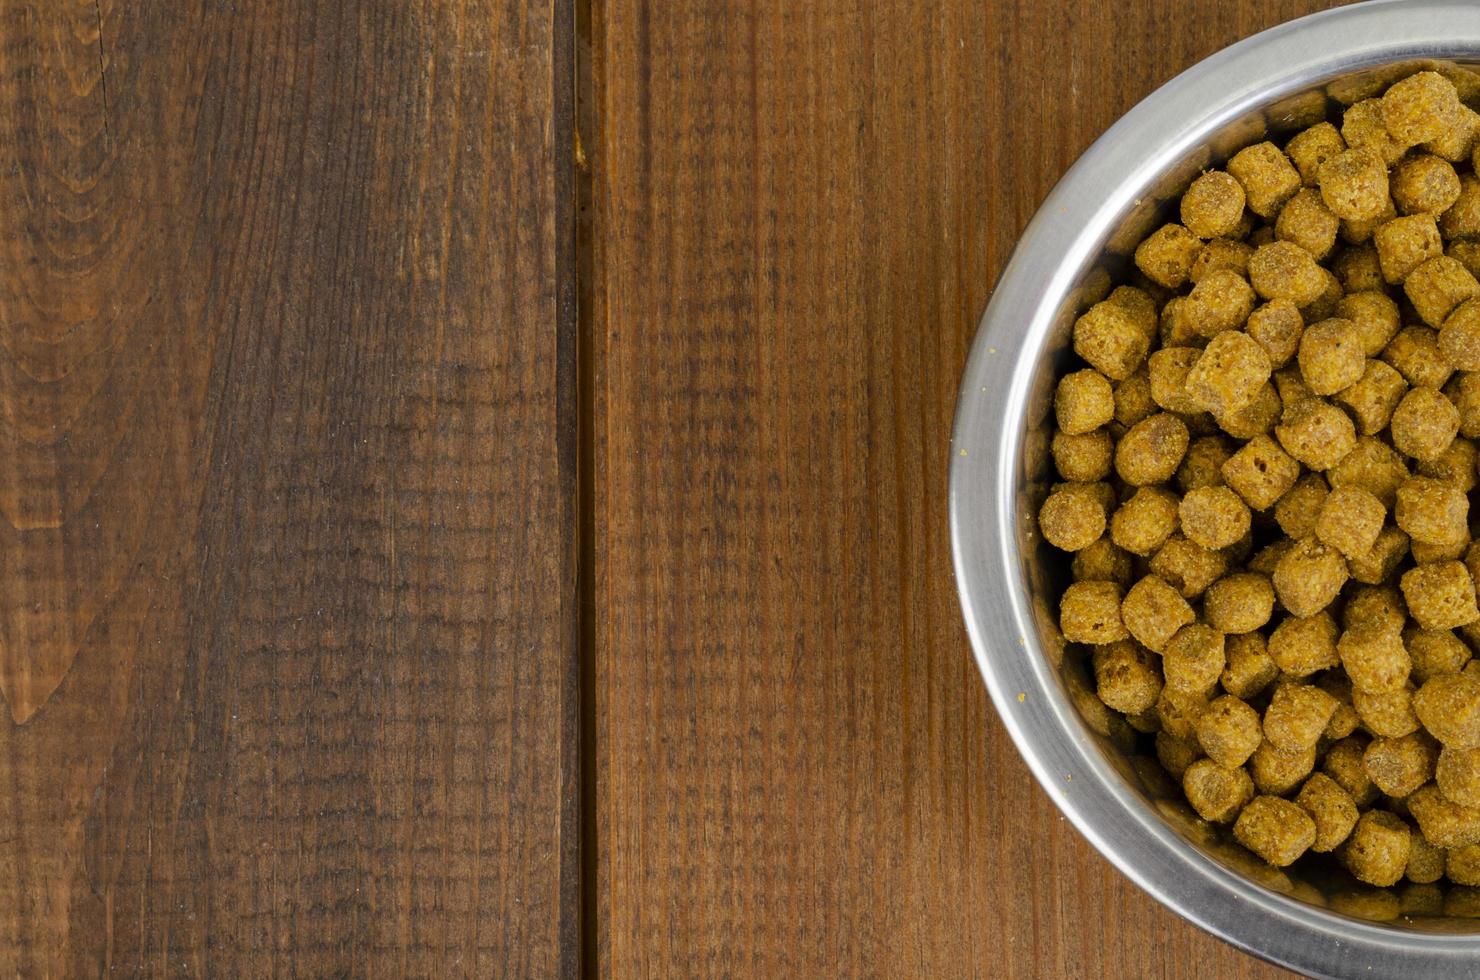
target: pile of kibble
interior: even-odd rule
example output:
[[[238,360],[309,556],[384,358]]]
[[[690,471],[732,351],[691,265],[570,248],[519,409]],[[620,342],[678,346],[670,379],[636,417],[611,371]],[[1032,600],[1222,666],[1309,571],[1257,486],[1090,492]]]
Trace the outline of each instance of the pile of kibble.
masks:
[[[1074,322],[1073,349],[1084,365],[1058,379],[1051,453],[1060,478],[1037,515],[1043,539],[1074,556],[1058,614],[1065,641],[1090,646],[1097,697],[1148,738],[1193,809],[1271,865],[1284,868],[1311,852],[1332,854],[1360,882],[1480,885],[1480,662],[1471,656],[1480,639],[1480,541],[1472,540],[1468,494],[1476,486],[1480,396],[1480,121],[1445,75],[1424,70],[1345,110],[1338,125],[1321,121],[1287,140],[1249,146],[1195,179],[1180,200],[1180,222],[1161,226],[1136,248],[1134,284],[1118,287]]]

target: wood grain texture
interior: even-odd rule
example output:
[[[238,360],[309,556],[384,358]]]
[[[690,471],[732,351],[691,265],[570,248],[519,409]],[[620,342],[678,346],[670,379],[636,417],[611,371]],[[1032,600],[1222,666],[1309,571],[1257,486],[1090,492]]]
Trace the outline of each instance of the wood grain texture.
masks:
[[[0,569],[0,973],[9,976],[467,976],[573,974],[577,947],[574,319],[570,275],[570,29],[567,3],[458,0],[159,3],[128,0],[0,0]]]
[[[1113,120],[1161,82],[1224,44],[1330,2],[1294,0],[1207,4],[1152,0],[1097,5],[1058,0],[911,0],[678,4],[608,0],[595,26],[597,254],[593,306],[598,884],[596,958],[609,976],[1268,977],[1279,973],[1182,923],[1117,874],[1072,831],[1035,785],[985,700],[961,626],[948,554],[945,489],[955,388],[976,322],[1017,235],[1066,166]]]

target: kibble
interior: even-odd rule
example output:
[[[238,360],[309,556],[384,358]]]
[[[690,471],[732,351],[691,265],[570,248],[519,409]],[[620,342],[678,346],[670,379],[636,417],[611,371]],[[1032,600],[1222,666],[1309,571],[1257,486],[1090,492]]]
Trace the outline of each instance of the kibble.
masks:
[[[1424,153],[1411,155],[1397,164],[1390,178],[1390,190],[1398,211],[1405,215],[1427,214],[1436,217],[1449,209],[1459,197],[1461,186],[1460,179],[1451,162],[1433,154]]]
[[[1415,387],[1428,387],[1441,388],[1453,373],[1453,369],[1440,348],[1437,331],[1423,326],[1409,326],[1399,331],[1380,354],[1382,360],[1397,370],[1409,384]]]
[[[1303,678],[1337,665],[1340,661],[1337,645],[1338,633],[1337,625],[1328,613],[1323,611],[1307,617],[1290,616],[1281,621],[1271,634],[1267,642],[1268,655],[1280,670],[1296,678]]]
[[[1311,616],[1324,609],[1334,600],[1349,576],[1346,564],[1339,552],[1313,537],[1300,540],[1278,563],[1272,575],[1274,589],[1282,605],[1293,615],[1299,617]]]
[[[1211,171],[1196,179],[1183,195],[1180,206],[1183,225],[1194,234],[1206,240],[1232,234],[1237,230],[1245,208],[1245,191],[1239,181],[1224,171]]]
[[[1330,852],[1347,839],[1358,820],[1357,806],[1350,794],[1324,773],[1313,773],[1302,786],[1294,801],[1311,817],[1317,831],[1311,849],[1317,852]]]
[[[1276,215],[1281,205],[1296,193],[1302,185],[1300,174],[1280,149],[1269,141],[1245,148],[1228,160],[1226,169],[1243,187],[1249,209],[1260,217],[1270,218]]]
[[[1480,618],[1480,611],[1476,607],[1476,593],[1470,574],[1465,565],[1456,560],[1430,563],[1413,568],[1403,574],[1400,581],[1406,603],[1415,621],[1424,629],[1451,629],[1472,623]]]
[[[1093,672],[1067,671],[1069,695],[1090,729],[1139,756],[1151,793],[1169,802],[1179,789],[1213,847],[1217,823],[1267,863],[1283,868],[1308,850],[1334,854],[1363,885],[1325,894],[1331,909],[1384,922],[1403,914],[1480,915],[1480,811],[1480,665],[1470,650],[1480,639],[1480,542],[1472,540],[1467,496],[1480,486],[1480,148],[1480,116],[1459,99],[1480,99],[1480,75],[1449,68],[1415,73],[1410,65],[1330,88],[1347,109],[1323,122],[1324,93],[1269,132],[1296,134],[1240,149],[1221,169],[1187,170],[1174,217],[1139,244],[1128,286],[1102,274],[1077,291],[1072,346],[1077,359],[1036,413],[1022,449],[1043,542],[1064,553],[1069,579],[1045,645],[1051,664],[1082,656]],[[1235,865],[1293,895],[1310,888],[1261,864]]]
[[[1167,582],[1186,599],[1196,598],[1225,573],[1228,563],[1222,552],[1207,549],[1178,534],[1173,534],[1152,558],[1150,565],[1152,573]]]
[[[1345,151],[1329,159],[1319,167],[1318,182],[1323,201],[1331,211],[1343,220],[1358,221],[1379,217],[1391,203],[1387,166],[1381,154],[1368,147],[1356,147]]]
[[[1265,300],[1286,300],[1298,307],[1304,307],[1316,300],[1326,290],[1327,284],[1323,271],[1313,256],[1298,245],[1287,241],[1278,241],[1259,246],[1249,259],[1249,280],[1255,292]]]
[[[1245,806],[1235,822],[1234,833],[1240,843],[1276,867],[1287,867],[1316,842],[1316,825],[1308,813],[1295,803],[1273,796],[1257,796]]]
[[[1430,737],[1425,732],[1416,732],[1397,738],[1375,738],[1366,749],[1363,762],[1373,783],[1384,793],[1395,798],[1405,797],[1432,779],[1438,750]]]
[[[1162,653],[1178,630],[1195,621],[1195,614],[1180,592],[1155,575],[1148,575],[1131,587],[1120,606],[1118,621],[1123,621],[1123,628],[1138,641],[1152,651]]]
[[[1241,331],[1229,330],[1214,336],[1185,377],[1186,392],[1196,407],[1216,413],[1234,412],[1250,404],[1270,377],[1273,368],[1266,352],[1254,339]]]
[[[1115,582],[1099,581],[1085,581],[1072,584],[1065,590],[1060,609],[1060,630],[1069,642],[1093,644],[1106,644],[1124,639],[1129,635],[1121,617],[1121,589]]]
[[[1225,640],[1226,665],[1219,681],[1222,688],[1235,698],[1248,699],[1257,696],[1279,675],[1280,670],[1268,652],[1268,640],[1260,633],[1228,635]],[[1254,719],[1256,730],[1259,724],[1257,714]]]
[[[1347,840],[1340,850],[1341,860],[1358,880],[1381,887],[1393,885],[1401,879],[1406,871],[1410,846],[1410,834],[1408,826],[1397,816],[1383,811],[1371,810],[1361,815]]]
[[[1438,388],[1418,387],[1406,393],[1394,411],[1391,423],[1391,430],[1394,446],[1401,452],[1420,461],[1436,459],[1445,451],[1458,433],[1460,422],[1459,411]]]
[[[1275,601],[1275,595],[1269,577],[1250,572],[1228,575],[1209,586],[1204,597],[1204,611],[1209,624],[1223,633],[1248,634],[1263,627],[1271,618]]]
[[[1403,281],[1403,289],[1421,319],[1435,329],[1441,327],[1448,316],[1459,304],[1480,294],[1480,282],[1457,260],[1445,255],[1440,255],[1428,259],[1411,271]]]

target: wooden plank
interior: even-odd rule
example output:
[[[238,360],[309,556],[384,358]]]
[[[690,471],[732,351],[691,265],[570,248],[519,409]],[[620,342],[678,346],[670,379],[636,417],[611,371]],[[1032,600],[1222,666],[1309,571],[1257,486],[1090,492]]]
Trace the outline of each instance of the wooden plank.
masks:
[[[676,4],[607,0],[595,34],[598,280],[594,287],[597,821],[600,842],[597,953],[604,974],[639,975],[1094,977],[1275,976],[1275,971],[1193,929],[1140,893],[1079,839],[1036,787],[986,702],[960,623],[947,543],[945,489],[955,387],[978,316],[1019,232],[1054,182],[1090,141],[1153,87],[1224,44],[1330,2],[1303,0],[1201,5],[1165,0],[1116,3],[914,0]]]
[[[566,1],[414,0],[404,3],[131,3],[120,0],[0,1],[0,568],[0,972],[7,975],[414,976],[573,974],[578,953],[576,702],[574,325],[570,276],[570,7]]]

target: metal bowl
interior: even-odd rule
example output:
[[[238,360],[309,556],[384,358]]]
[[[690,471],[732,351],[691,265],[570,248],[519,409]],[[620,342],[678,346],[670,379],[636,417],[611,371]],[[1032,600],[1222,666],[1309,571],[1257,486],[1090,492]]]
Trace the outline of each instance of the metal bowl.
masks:
[[[1253,859],[1148,777],[1145,761],[1134,756],[1123,722],[1097,707],[1079,650],[1064,647],[1052,611],[1067,574],[1064,560],[1038,541],[1034,515],[1052,476],[1047,450],[1054,379],[1065,363],[1073,319],[1127,268],[1126,257],[1196,174],[1250,143],[1309,124],[1343,102],[1368,96],[1423,63],[1461,74],[1480,59],[1480,5],[1471,0],[1376,0],[1293,21],[1229,47],[1178,76],[1131,110],[1091,147],[1060,182],[1027,228],[986,310],[964,374],[955,424],[950,485],[951,528],[958,585],[975,656],[1003,721],[1039,782],[1082,834],[1126,875],[1176,913],[1251,953],[1313,975],[1332,977],[1480,977],[1480,920],[1433,918],[1366,921],[1350,893],[1355,884],[1334,868],[1286,874]]]

